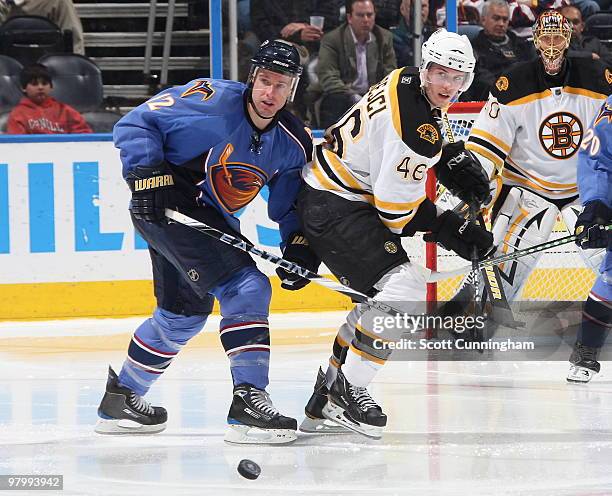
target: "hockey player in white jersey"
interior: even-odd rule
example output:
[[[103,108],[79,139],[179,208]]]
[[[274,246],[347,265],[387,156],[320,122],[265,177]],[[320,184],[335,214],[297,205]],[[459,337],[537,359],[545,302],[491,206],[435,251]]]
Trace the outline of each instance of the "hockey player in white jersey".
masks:
[[[397,69],[377,84],[334,125],[327,130],[325,144],[316,147],[314,161],[303,168],[305,184],[298,197],[298,214],[310,246],[343,284],[387,302],[423,302],[425,298],[425,269],[410,262],[401,244],[401,236],[413,236],[418,231],[432,231],[425,236],[469,260],[474,244],[482,255],[492,249],[492,234],[473,222],[466,221],[452,211],[440,211],[425,195],[426,170],[434,166],[439,178],[451,192],[468,203],[481,204],[489,194],[488,178],[470,152],[444,146],[437,119],[453,98],[471,85],[475,60],[468,38],[442,29],[433,34],[423,46],[419,75],[406,68]],[[378,349],[375,340],[393,341],[399,338],[392,330],[375,330],[370,325],[374,309],[357,304],[336,336],[327,372],[319,371],[314,393],[306,407],[306,418],[300,428],[305,431],[326,432],[325,419],[371,437],[380,437],[387,417],[365,389],[392,352],[388,348]]]
[[[534,42],[539,54],[538,58],[515,66],[499,77],[486,103],[473,126],[465,147],[474,153],[494,182],[492,217],[494,222],[492,230],[499,255],[548,241],[560,211],[568,230],[572,233],[580,208],[576,180],[579,147],[587,127],[603,100],[610,94],[612,75],[609,69],[597,60],[581,58],[571,59],[566,56],[572,30],[566,18],[556,11],[546,11],[541,14],[533,28]],[[518,299],[529,274],[539,259],[541,253],[500,266],[506,296],[509,300]],[[581,254],[587,266],[595,271],[601,262],[602,250],[583,250]],[[470,285],[465,285],[462,292],[470,291]],[[457,298],[469,300],[469,294]]]
[[[581,202],[584,207],[577,220],[575,233],[578,237],[577,243],[582,249],[597,248],[608,249],[597,278],[584,305],[582,322],[578,334],[574,350],[570,358],[571,366],[567,378],[568,382],[586,383],[600,371],[600,364],[597,359],[612,326],[612,232],[604,229],[612,223],[612,97],[608,97],[586,134],[579,153],[578,176],[578,186]]]

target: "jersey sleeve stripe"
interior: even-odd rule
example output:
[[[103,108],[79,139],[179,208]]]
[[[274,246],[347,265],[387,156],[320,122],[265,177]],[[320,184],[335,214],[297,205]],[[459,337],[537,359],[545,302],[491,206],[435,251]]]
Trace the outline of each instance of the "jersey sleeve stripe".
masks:
[[[483,147],[477,144],[472,141],[468,141],[465,146],[466,149],[471,151],[484,157],[492,162],[497,169],[501,169],[504,165],[504,161],[500,159],[497,155],[492,153]]]
[[[495,145],[504,152],[502,159],[503,160],[510,151],[512,147],[497,137],[483,130],[476,128],[472,128],[470,135],[475,135],[485,139],[479,141],[482,142],[490,142]],[[492,147],[491,151],[495,151]]]
[[[362,187],[353,176],[351,172],[346,167],[338,157],[337,155],[330,151],[322,148],[322,152],[325,158],[332,168],[337,175],[341,178],[344,183],[348,184],[349,187],[354,188],[359,191],[363,191]]]
[[[400,75],[403,69],[395,69],[391,74],[391,80],[389,84],[389,97],[391,108],[391,113],[393,120],[393,125],[395,130],[397,134],[401,139],[402,133],[401,114],[399,110],[399,103],[397,87]]]
[[[420,205],[424,200],[427,196],[423,196],[416,201],[407,203],[397,202],[384,201],[374,196],[374,200],[376,208],[380,210],[384,210],[392,212],[408,212],[414,209]]]
[[[393,221],[380,217],[381,222],[393,232],[397,234],[401,234],[405,226],[411,221],[414,216],[414,212],[402,220],[397,220]]]
[[[318,164],[329,178],[335,183],[343,189],[349,192],[360,195],[367,195],[371,196],[373,194],[360,188],[356,188],[346,185],[342,180],[335,172],[330,163],[327,159],[324,152],[323,148],[320,146],[316,146],[316,160]]]
[[[584,89],[585,88],[579,88],[566,86],[562,90],[567,93],[580,95],[595,99],[601,100],[605,100],[607,97],[607,95],[593,91]]]
[[[311,163],[311,169],[315,177],[320,184],[324,189],[332,191],[341,191],[341,189],[330,181],[322,171],[316,159]]]
[[[534,180],[528,179],[519,174],[512,172],[507,166],[502,173],[503,177],[510,183],[515,183],[540,192],[544,193],[548,196],[562,198],[577,193],[577,187],[564,188],[559,188],[553,189],[544,187],[540,185]]]

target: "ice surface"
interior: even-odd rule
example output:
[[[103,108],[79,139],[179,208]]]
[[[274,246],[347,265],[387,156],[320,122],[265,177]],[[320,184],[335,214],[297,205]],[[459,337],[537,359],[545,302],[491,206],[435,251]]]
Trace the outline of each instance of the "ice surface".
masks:
[[[64,474],[64,495],[164,495],[287,494],[516,495],[612,495],[612,394],[612,363],[602,363],[602,373],[589,385],[566,385],[567,362],[389,362],[370,389],[389,417],[389,426],[380,442],[355,435],[300,435],[295,444],[282,446],[235,446],[224,444],[225,418],[232,394],[226,358],[215,334],[215,321],[183,351],[147,397],[169,409],[168,430],[155,436],[103,436],[93,433],[97,408],[105,385],[107,364],[120,368],[131,332],[141,319],[0,323],[0,474]],[[278,409],[301,420],[305,403],[311,393],[318,366],[327,362],[335,327],[344,314],[274,315],[270,394]],[[255,482],[241,478],[235,467],[245,457],[260,464],[263,473]]]

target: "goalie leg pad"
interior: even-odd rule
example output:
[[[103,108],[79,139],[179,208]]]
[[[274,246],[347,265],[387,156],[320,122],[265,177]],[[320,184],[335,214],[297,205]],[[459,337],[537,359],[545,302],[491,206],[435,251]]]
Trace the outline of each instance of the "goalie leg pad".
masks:
[[[606,252],[606,248],[597,248],[593,249],[581,249],[577,252],[587,267],[589,267],[593,272],[598,273],[601,264],[605,256]],[[561,214],[567,228],[570,233],[574,233],[577,219],[581,209],[581,208],[577,200],[570,205],[565,206],[561,210]]]
[[[510,191],[506,197],[494,220],[492,230],[497,248],[495,256],[511,253],[519,249],[524,249],[548,241],[555,224],[558,213],[557,207],[544,199],[526,190],[521,190],[517,193]],[[509,302],[519,297],[529,275],[540,259],[542,252],[534,254],[526,256],[519,260],[510,261],[500,265],[501,276],[506,296]]]

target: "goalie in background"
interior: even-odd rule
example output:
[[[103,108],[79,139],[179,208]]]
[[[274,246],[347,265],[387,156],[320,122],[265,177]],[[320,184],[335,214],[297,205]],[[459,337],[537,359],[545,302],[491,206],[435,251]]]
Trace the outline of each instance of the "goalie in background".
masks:
[[[423,45],[421,70],[416,74],[407,68],[397,69],[371,88],[362,99],[350,108],[339,122],[326,130],[326,144],[315,146],[314,161],[303,168],[305,184],[298,197],[297,206],[303,229],[311,247],[342,283],[382,301],[424,305],[426,288],[425,269],[411,262],[401,244],[401,236],[413,236],[417,231],[428,232],[424,239],[438,242],[469,260],[475,244],[482,257],[492,249],[492,235],[477,223],[467,221],[451,211],[440,211],[425,195],[426,170],[434,166],[441,182],[454,194],[465,201],[480,206],[489,194],[488,178],[471,153],[452,144],[443,145],[439,125],[440,111],[472,83],[475,60],[468,38],[440,29]],[[360,303],[350,313],[336,336],[326,373],[319,369],[314,393],[305,409],[307,417],[299,428],[307,432],[324,432],[339,429],[327,420],[374,438],[380,437],[387,419],[381,408],[370,396],[367,387],[390,355],[391,349],[378,349],[375,340],[398,341],[398,329],[387,329],[378,334],[371,324],[378,312]]]
[[[566,57],[572,30],[566,18],[556,11],[544,11],[533,27],[534,41],[539,58],[516,65],[499,77],[471,130],[465,149],[472,151],[492,179],[492,229],[498,256],[548,241],[560,212],[568,229],[572,232],[580,209],[576,180],[579,146],[585,135],[586,127],[611,91],[612,75],[611,70],[597,60]],[[530,273],[537,264],[542,252],[500,265],[503,288],[509,301],[518,299]],[[589,249],[580,253],[587,266],[596,271],[603,257],[603,250]],[[471,286],[465,283],[453,301],[466,302],[473,299]]]
[[[578,332],[576,344],[570,358],[571,366],[567,378],[568,382],[586,383],[600,371],[600,363],[596,360],[612,326],[612,231],[605,230],[612,222],[612,96],[608,98],[595,118],[583,141],[579,154],[578,171],[578,187],[583,210],[577,218],[575,234],[579,237],[576,242],[582,249],[601,248],[607,249],[605,257],[600,267],[598,276],[584,305],[582,322]]]

